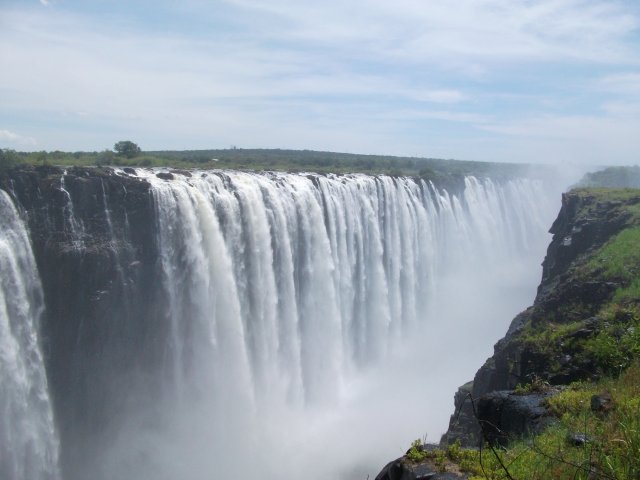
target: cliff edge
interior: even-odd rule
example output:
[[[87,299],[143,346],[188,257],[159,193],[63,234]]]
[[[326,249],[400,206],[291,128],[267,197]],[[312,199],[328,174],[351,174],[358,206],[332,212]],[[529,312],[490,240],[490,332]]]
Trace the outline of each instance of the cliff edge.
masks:
[[[494,353],[477,372],[473,380],[460,387],[454,397],[455,409],[439,447],[415,445],[418,450],[425,452],[420,459],[410,453],[386,466],[377,478],[383,480],[424,478],[419,475],[419,464],[445,458],[440,471],[460,475],[452,478],[640,478],[640,338],[640,190],[622,189],[580,188],[563,194],[561,210],[550,231],[553,237],[544,260],[542,280],[533,305],[514,318],[506,334],[494,347]]]
[[[563,195],[561,211],[549,231],[554,235],[543,264],[543,276],[533,305],[514,318],[505,337],[494,346],[494,353],[477,372],[472,382],[461,387],[455,397],[456,411],[442,440],[443,446],[458,441],[465,446],[477,446],[482,439],[477,417],[491,424],[490,435],[498,435],[503,439],[542,431],[550,422],[544,409],[545,397],[555,392],[551,387],[545,392],[533,392],[529,395],[513,395],[519,385],[521,390],[568,385],[573,382],[586,380],[595,381],[617,369],[627,367],[631,360],[628,352],[622,355],[629,358],[620,364],[620,358],[607,358],[594,350],[601,335],[609,336],[611,324],[630,327],[634,320],[633,312],[635,299],[630,297],[621,302],[625,290],[632,286],[638,274],[635,251],[635,235],[640,224],[640,190],[577,189]],[[470,398],[475,399],[477,410],[475,416]]]

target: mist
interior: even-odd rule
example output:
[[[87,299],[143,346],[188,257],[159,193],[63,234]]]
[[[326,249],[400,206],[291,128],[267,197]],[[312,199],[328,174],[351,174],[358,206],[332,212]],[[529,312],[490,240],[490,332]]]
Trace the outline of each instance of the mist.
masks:
[[[345,378],[339,396],[331,403],[318,406],[292,406],[286,403],[254,406],[226,404],[221,417],[218,405],[209,398],[197,400],[189,399],[183,406],[168,405],[161,408],[163,421],[146,418],[144,412],[132,413],[137,419],[116,438],[111,447],[100,453],[106,458],[98,470],[104,478],[153,480],[231,478],[293,479],[297,478],[351,480],[373,478],[385,463],[404,454],[414,438],[437,443],[448,426],[449,415],[453,414],[453,395],[458,387],[472,378],[475,371],[492,352],[492,345],[505,333],[512,317],[532,302],[541,272],[539,255],[533,252],[516,264],[510,259],[490,263],[478,262],[468,271],[455,272],[440,280],[438,287],[438,300],[428,321],[399,342],[385,360]]]
[[[44,420],[28,439],[41,454],[34,463],[43,480],[84,480],[90,474],[95,480],[250,478],[365,479],[374,477],[384,464],[402,455],[415,438],[437,443],[447,426],[457,387],[471,380],[515,315],[533,301],[549,236],[548,229],[560,208],[561,177],[501,179],[466,177],[444,189],[419,179],[358,174],[336,175],[202,171],[172,176],[157,169],[116,170],[106,176],[78,177],[61,172],[62,203],[56,213],[64,235],[65,254],[56,259],[55,269],[36,271],[38,247],[32,253],[24,221],[8,195],[2,194],[9,216],[2,225],[14,247],[4,254],[15,280],[2,287],[6,312],[23,311],[34,326],[46,305],[41,299],[58,291],[59,269],[74,277],[73,291],[90,282],[110,290],[88,290],[88,296],[65,300],[64,331],[56,333],[50,324],[56,317],[43,316],[44,332],[50,332],[48,356],[42,355],[32,334],[19,346],[23,356],[38,359],[24,375],[6,367],[1,373],[13,380],[5,398],[23,398],[25,390],[36,388],[42,401],[23,405],[19,418]],[[14,284],[31,285],[34,295],[7,295]],[[99,269],[76,269],[66,264],[85,261]],[[90,206],[78,202],[94,191],[96,201]],[[19,458],[24,448],[16,444],[9,453]],[[49,229],[53,219],[46,211],[41,219]],[[122,197],[134,199],[127,208]]]

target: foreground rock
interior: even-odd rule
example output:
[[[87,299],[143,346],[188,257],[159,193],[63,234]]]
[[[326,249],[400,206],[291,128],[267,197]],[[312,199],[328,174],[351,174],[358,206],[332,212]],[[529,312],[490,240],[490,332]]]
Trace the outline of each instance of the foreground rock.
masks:
[[[387,464],[376,477],[375,480],[446,480],[467,479],[468,475],[462,473],[454,463],[447,462],[438,466],[436,461],[432,459],[428,459],[418,462],[409,461],[406,457],[402,457]],[[423,447],[428,449],[428,446]]]

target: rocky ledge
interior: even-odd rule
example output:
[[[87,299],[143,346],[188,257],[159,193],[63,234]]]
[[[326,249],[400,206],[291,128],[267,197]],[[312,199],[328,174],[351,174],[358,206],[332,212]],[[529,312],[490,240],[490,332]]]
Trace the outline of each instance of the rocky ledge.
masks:
[[[589,351],[589,342],[608,326],[599,313],[611,301],[615,293],[630,283],[630,278],[605,274],[606,267],[597,264],[597,255],[619,232],[639,225],[640,190],[626,190],[578,189],[563,195],[561,210],[550,231],[554,235],[543,264],[543,275],[534,304],[514,318],[505,337],[494,346],[494,353],[477,372],[473,381],[461,386],[454,397],[455,411],[451,418],[449,428],[441,440],[442,447],[459,441],[463,446],[476,447],[485,440],[505,444],[508,440],[539,432],[554,421],[545,399],[562,390],[563,386],[578,380],[596,380],[611,367]]]

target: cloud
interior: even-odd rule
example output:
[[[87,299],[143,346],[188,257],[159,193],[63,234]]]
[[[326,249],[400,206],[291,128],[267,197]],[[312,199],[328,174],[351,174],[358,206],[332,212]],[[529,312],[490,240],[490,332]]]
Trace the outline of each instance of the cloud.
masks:
[[[601,89],[610,92],[610,93],[640,96],[640,72],[628,72],[624,73],[621,73],[609,75],[599,79],[596,86]]]
[[[542,61],[580,60],[601,63],[621,61],[637,63],[633,50],[626,45],[626,37],[638,28],[638,18],[630,13],[624,2],[616,1],[607,2],[588,0],[517,2],[510,0],[459,0],[455,2],[425,2],[417,0],[400,0],[393,2],[378,0],[343,2],[335,0],[319,3],[299,2],[295,0],[227,0],[231,4],[242,8],[255,18],[252,26],[259,31],[270,31],[269,25],[278,24],[277,37],[335,47],[346,55],[355,54],[414,63],[441,62],[450,66],[460,66],[469,62]]]
[[[581,162],[594,165],[601,164],[637,164],[640,147],[640,103],[619,110],[611,109],[604,115],[543,115],[475,125],[477,129],[501,135],[505,145],[518,145],[524,157],[531,161],[545,161],[551,163]]]
[[[433,90],[431,91],[419,92],[412,94],[412,98],[414,98],[421,101],[437,103],[457,103],[461,102],[466,99],[466,95],[461,92],[456,90]]]
[[[50,6],[51,3],[50,0],[39,0],[42,5],[46,7]]]
[[[591,0],[516,2],[509,0],[460,0],[453,2],[358,0],[351,2],[299,2],[291,0],[219,0],[214,6],[202,0],[179,2],[158,2],[153,16],[140,16],[122,2],[113,2],[109,15],[69,7],[44,11],[0,7],[0,59],[4,73],[0,78],[0,122],[16,130],[32,132],[44,148],[102,149],[126,135],[147,148],[202,148],[227,145],[308,148],[481,159],[515,160],[527,157],[534,139],[547,145],[589,145],[596,138],[604,146],[605,136],[588,132],[587,126],[601,127],[627,146],[636,145],[625,125],[634,115],[637,96],[638,44],[633,38],[640,16],[626,2]],[[606,157],[601,147],[593,151]]]
[[[9,130],[4,129],[0,129],[0,141],[6,145],[11,146],[33,146],[37,143],[33,137],[23,136]]]

